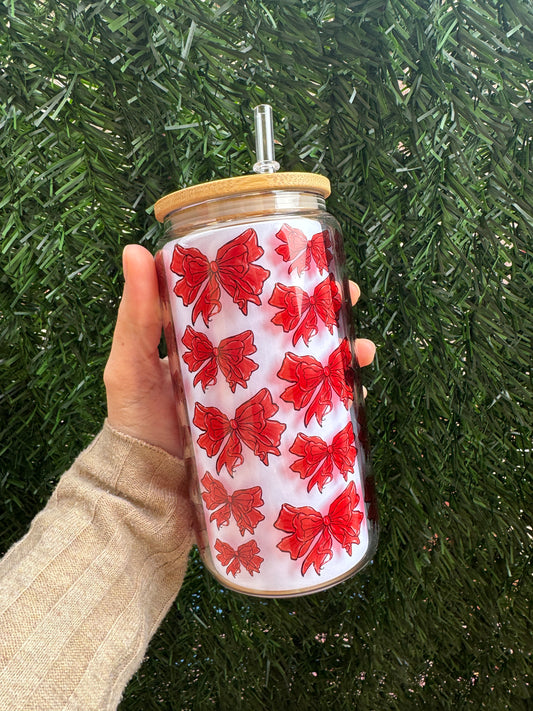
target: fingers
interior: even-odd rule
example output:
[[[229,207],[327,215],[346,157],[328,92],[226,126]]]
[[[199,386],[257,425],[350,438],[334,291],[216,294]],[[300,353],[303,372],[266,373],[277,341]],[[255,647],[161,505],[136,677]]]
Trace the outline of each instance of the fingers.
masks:
[[[369,365],[373,362],[376,350],[376,347],[374,343],[368,339],[360,338],[361,339],[356,339],[354,345],[356,357],[359,364],[362,367]],[[360,287],[353,281],[349,281],[349,288],[352,305],[356,305],[361,295]]]
[[[349,281],[349,286],[350,294],[352,305],[355,305],[358,301],[360,297],[361,293],[359,286],[354,282],[353,281]]]
[[[148,250],[139,245],[128,245],[123,251],[123,263],[125,282],[123,295],[119,309],[110,357],[111,365],[115,363],[123,366],[133,359],[138,362],[144,359],[159,360],[158,349],[162,327],[157,276],[154,259]],[[372,363],[376,349],[372,341],[362,338],[355,341],[355,351],[358,362],[363,367]],[[357,303],[361,293],[358,285],[350,280],[349,287],[352,304]]]
[[[363,338],[359,338],[355,340],[354,347],[357,360],[360,366],[363,367],[370,365],[373,361],[376,350],[376,346],[371,340]]]
[[[130,356],[137,355],[141,358],[146,357],[150,358],[157,354],[158,345],[160,341],[162,327],[157,278],[154,260],[149,251],[140,245],[128,245],[123,251],[123,265],[125,281],[123,295],[120,305],[114,334],[111,357]]]

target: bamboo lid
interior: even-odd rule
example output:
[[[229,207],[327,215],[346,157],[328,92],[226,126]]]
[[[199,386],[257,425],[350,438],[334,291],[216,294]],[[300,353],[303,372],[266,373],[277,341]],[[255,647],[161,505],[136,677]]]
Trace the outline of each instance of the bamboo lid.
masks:
[[[176,191],[165,196],[156,202],[154,209],[156,219],[161,222],[173,211],[209,200],[214,199],[269,190],[282,190],[305,191],[315,193],[327,198],[331,192],[329,180],[324,176],[312,173],[286,172],[247,175],[203,183]]]

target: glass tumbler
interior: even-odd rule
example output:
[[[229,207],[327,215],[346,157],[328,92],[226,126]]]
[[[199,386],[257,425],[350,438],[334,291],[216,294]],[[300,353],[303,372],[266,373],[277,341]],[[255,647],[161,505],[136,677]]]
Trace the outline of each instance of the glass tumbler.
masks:
[[[351,576],[371,560],[377,544],[378,523],[373,481],[369,471],[367,430],[349,320],[349,295],[340,227],[324,206],[331,187],[327,178],[316,174],[281,172],[230,178],[190,187],[165,196],[155,204],[155,215],[165,226],[164,241],[156,256],[165,323],[165,334],[179,415],[193,466],[193,498],[197,511],[197,541],[204,562],[216,579],[234,591],[265,597],[296,596],[323,590]]]

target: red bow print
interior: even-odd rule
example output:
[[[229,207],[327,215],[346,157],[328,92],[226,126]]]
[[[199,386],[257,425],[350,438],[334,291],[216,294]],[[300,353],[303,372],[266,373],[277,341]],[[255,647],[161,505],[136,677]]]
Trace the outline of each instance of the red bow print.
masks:
[[[332,399],[332,388],[342,401],[347,410],[349,406],[349,402],[353,397],[353,372],[351,368],[351,355],[348,343],[345,338],[341,343],[329,356],[328,363],[324,366],[312,356],[297,356],[291,353],[286,353],[281,367],[277,374],[279,378],[295,384],[285,389],[281,396],[284,401],[293,403],[295,409],[299,410],[309,405],[304,418],[306,427],[314,415],[320,426],[326,414],[330,412],[333,406]]]
[[[357,411],[357,421],[359,426],[358,431],[358,438],[364,452],[368,457],[370,453],[370,444],[368,436],[368,430],[367,426],[366,413],[364,408],[361,404]]]
[[[371,521],[378,523],[379,515],[377,503],[377,498],[375,482],[375,477],[372,475],[364,477],[363,484],[364,500],[367,505],[367,518]]]
[[[309,479],[307,489],[309,493],[315,483],[321,493],[323,488],[333,477],[333,466],[337,467],[346,481],[348,472],[353,472],[357,451],[352,424],[348,422],[344,429],[334,436],[332,443],[328,446],[324,440],[316,436],[309,436],[299,433],[289,451],[299,457],[289,468],[300,474],[301,479]]]
[[[243,314],[247,315],[248,302],[262,304],[259,296],[262,292],[264,282],[271,272],[252,263],[264,254],[264,250],[258,246],[256,232],[251,228],[218,249],[215,260],[209,261],[203,253],[195,248],[184,248],[179,245],[175,245],[170,269],[181,277],[174,286],[174,293],[181,298],[186,307],[199,296],[193,308],[192,324],[201,313],[206,327],[210,318],[221,311],[220,294],[221,286],[239,307]]]
[[[336,316],[342,305],[342,301],[339,290],[333,276],[331,274],[315,287],[313,294],[309,296],[304,290],[297,286],[290,287],[277,283],[268,303],[281,310],[272,318],[272,322],[283,327],[284,332],[288,332],[296,328],[292,340],[294,347],[301,337],[307,346],[310,339],[318,332],[317,317],[325,324],[331,334],[333,334],[333,326],[337,324]],[[300,325],[296,327],[303,315]]]
[[[352,480],[342,493],[331,504],[327,515],[323,515],[311,507],[307,506],[297,508],[284,503],[274,527],[289,534],[276,545],[280,551],[289,552],[292,560],[306,556],[302,564],[301,571],[303,576],[312,565],[319,575],[323,566],[333,557],[332,546],[332,537],[336,539],[348,553],[352,555],[352,545],[360,543],[359,536],[363,513],[354,510],[360,500]]]
[[[182,342],[189,351],[183,355],[183,359],[186,363],[190,372],[198,371],[193,380],[194,387],[200,382],[204,392],[209,385],[216,383],[218,368],[220,368],[233,393],[238,385],[247,388],[246,383],[252,374],[259,366],[247,356],[256,352],[257,349],[254,344],[252,331],[248,330],[234,336],[223,339],[217,348],[213,347],[211,341],[204,335],[187,326]]]
[[[327,230],[317,233],[309,241],[300,229],[284,224],[276,235],[282,243],[275,250],[282,258],[284,262],[292,262],[288,268],[289,275],[296,268],[299,276],[310,268],[312,258],[321,273],[327,270],[332,259],[331,248],[331,240]]]
[[[228,566],[225,571],[228,575],[231,573],[235,579],[236,574],[241,571],[241,563],[251,576],[256,572],[260,572],[260,566],[264,559],[257,554],[261,552],[255,540],[251,540],[241,545],[235,550],[228,544],[217,539],[215,543],[215,548],[219,553],[216,557],[223,566]]]
[[[266,517],[256,509],[264,505],[261,487],[257,486],[251,488],[236,490],[233,494],[229,494],[221,482],[214,479],[207,471],[201,481],[206,490],[202,496],[208,510],[213,511],[210,517],[210,522],[215,521],[219,529],[224,525],[228,525],[232,514],[242,535],[247,531],[253,534],[256,526]]]
[[[231,420],[216,407],[205,407],[199,403],[195,403],[194,425],[205,432],[196,440],[211,458],[218,453],[225,439],[229,436],[216,462],[217,474],[225,466],[231,477],[235,468],[243,463],[242,448],[241,441],[249,448],[268,466],[268,454],[280,455],[279,446],[281,435],[286,428],[285,424],[269,419],[279,408],[273,401],[268,390],[264,388],[253,397],[238,407],[235,412],[235,417]]]

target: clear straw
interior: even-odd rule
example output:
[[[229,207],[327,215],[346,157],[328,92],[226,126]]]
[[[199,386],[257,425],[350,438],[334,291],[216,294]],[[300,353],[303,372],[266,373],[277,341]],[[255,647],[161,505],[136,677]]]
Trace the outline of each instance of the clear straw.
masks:
[[[254,108],[256,155],[257,161],[253,167],[254,173],[271,173],[275,172],[280,168],[280,164],[275,160],[274,137],[272,114],[272,107],[267,104],[262,104]]]

